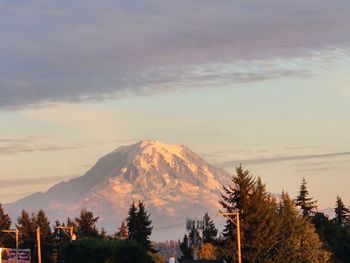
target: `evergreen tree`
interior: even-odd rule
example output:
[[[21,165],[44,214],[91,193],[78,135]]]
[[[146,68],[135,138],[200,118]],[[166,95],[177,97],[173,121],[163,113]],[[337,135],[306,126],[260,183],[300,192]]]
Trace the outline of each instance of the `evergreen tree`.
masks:
[[[242,253],[244,259],[248,262],[265,262],[269,260],[271,256],[271,252],[278,242],[277,237],[281,224],[276,212],[277,208],[275,200],[270,194],[266,192],[265,188],[260,179],[255,180],[248,170],[244,170],[242,166],[239,166],[236,171],[236,175],[232,177],[232,183],[227,187],[223,186],[222,198],[220,202],[225,212],[239,212],[240,218]],[[229,260],[235,260],[236,254],[232,256],[232,251],[236,250],[237,246],[236,226],[228,219],[223,234],[222,254]]]
[[[54,259],[54,262],[60,262],[61,246],[64,240],[68,240],[68,238],[66,234],[61,230],[56,227],[63,226],[65,225],[63,224],[61,224],[59,220],[56,220],[54,226],[52,234],[53,244],[54,248],[53,249],[52,255]]]
[[[128,231],[127,226],[125,222],[126,221],[123,221],[118,229],[118,232],[116,234],[116,238],[119,240],[123,240],[128,238]]]
[[[275,249],[275,253],[272,262],[284,262],[288,263],[301,262],[309,262],[320,263],[329,262],[330,254],[324,249],[323,245],[318,236],[313,225],[309,221],[308,219],[300,215],[297,210],[294,203],[286,193],[282,193],[281,202],[279,208],[279,216],[283,223],[283,228],[280,229],[279,235],[279,242]]]
[[[190,242],[189,237],[185,234],[182,241],[180,243],[180,240],[178,241],[180,250],[181,250],[182,254],[178,259],[180,262],[186,262],[187,260],[191,260],[193,259],[191,245],[190,247]]]
[[[50,223],[44,211],[40,209],[36,216],[33,218],[36,227],[40,227],[41,251],[42,249],[42,260],[45,262],[52,262],[53,260],[52,256],[53,250],[53,238],[50,226]]]
[[[134,202],[133,201],[129,209],[127,218],[126,219],[128,231],[128,239],[133,240],[135,240],[138,234],[137,232],[138,228],[137,223],[137,209]]]
[[[20,233],[19,244],[20,248],[24,248],[32,250],[31,251],[31,256],[34,260],[36,253],[36,249],[35,251],[36,243],[36,228],[35,217],[34,215],[30,216],[28,212],[24,210],[22,210],[21,215],[18,217],[16,226]]]
[[[0,230],[7,230],[10,228],[11,224],[11,220],[8,214],[6,213],[5,212],[1,204],[0,205]],[[13,244],[12,238],[7,234],[3,233],[0,233],[1,235],[0,242],[0,246],[3,247],[8,247]]]
[[[271,194],[266,191],[266,188],[259,177],[255,181],[255,185],[246,205],[246,212],[241,220],[242,224],[242,232],[244,236],[245,243],[243,247],[243,254],[250,258],[252,262],[265,262],[271,260],[273,252],[279,241],[278,236],[283,225],[283,224],[277,214],[277,206],[275,198]]]
[[[105,240],[109,238],[106,231],[104,227],[102,227],[99,234],[99,238]]]
[[[93,213],[92,212],[85,209],[82,209],[79,217],[75,219],[75,221],[77,225],[77,236],[80,238],[89,238],[87,237],[93,238],[97,238],[99,237],[99,233],[97,229],[96,224],[99,218],[100,217],[94,217]]]
[[[149,238],[152,232],[153,227],[151,225],[152,221],[150,220],[150,216],[146,210],[144,203],[141,201],[138,202],[138,208],[133,201],[130,207],[127,218],[126,218],[128,234],[128,238],[135,241],[141,245],[146,251],[156,252],[152,247],[151,243]]]
[[[309,217],[314,214],[316,209],[317,209],[317,205],[315,204],[318,202],[311,197],[310,196],[307,188],[307,184],[305,178],[303,178],[300,187],[298,195],[295,200],[295,204],[300,207],[302,214],[305,217]]]
[[[330,220],[325,214],[318,212],[312,217],[312,221],[321,239],[322,239],[329,251],[333,252],[331,262],[348,262],[350,258],[350,232],[348,228],[339,224],[333,220]]]
[[[150,240],[150,236],[152,232],[153,227],[151,225],[152,221],[150,220],[150,216],[146,210],[144,203],[141,201],[139,201],[138,206],[138,211],[136,216],[137,222],[137,232],[135,240],[136,241],[147,251],[156,252],[153,248]]]
[[[61,224],[59,220],[56,220],[54,226],[53,230],[52,235],[54,242],[59,244],[60,243],[64,241],[64,240],[68,240],[68,236],[60,229],[56,228],[60,226],[65,226],[65,223]]]
[[[335,209],[335,216],[334,221],[338,224],[342,226],[348,226],[349,224],[350,214],[350,210],[344,204],[342,200],[338,195],[337,197]]]
[[[210,243],[214,244],[216,242],[216,238],[218,233],[218,231],[213,221],[208,214],[209,213],[206,213],[203,218],[204,227],[203,230],[203,243]]]

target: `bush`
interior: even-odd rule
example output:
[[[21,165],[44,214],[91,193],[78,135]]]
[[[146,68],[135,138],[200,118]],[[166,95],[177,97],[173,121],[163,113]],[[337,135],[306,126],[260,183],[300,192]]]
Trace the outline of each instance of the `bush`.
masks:
[[[152,259],[138,244],[133,241],[127,240],[109,240],[87,239],[80,240],[68,243],[63,247],[62,258],[65,263],[76,263],[78,262],[91,263],[152,263]]]

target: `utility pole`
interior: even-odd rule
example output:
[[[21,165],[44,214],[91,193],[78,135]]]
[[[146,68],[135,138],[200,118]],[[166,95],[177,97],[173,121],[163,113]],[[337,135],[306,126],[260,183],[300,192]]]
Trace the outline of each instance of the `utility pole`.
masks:
[[[37,240],[38,256],[38,263],[41,263],[41,245],[40,232],[40,228],[38,225],[37,230]]]
[[[242,263],[241,250],[241,246],[240,229],[240,223],[239,212],[219,212],[219,214],[225,217],[231,221],[235,226],[236,224],[237,240],[237,247],[238,263]]]
[[[55,226],[56,229],[60,229],[64,231],[64,232],[72,241],[76,240],[76,236],[73,231],[73,226]]]
[[[6,233],[10,233],[10,235],[13,233],[15,233],[16,247],[16,262],[18,262],[18,253],[19,237],[19,233],[18,229],[10,229],[8,230],[1,230],[1,232]]]

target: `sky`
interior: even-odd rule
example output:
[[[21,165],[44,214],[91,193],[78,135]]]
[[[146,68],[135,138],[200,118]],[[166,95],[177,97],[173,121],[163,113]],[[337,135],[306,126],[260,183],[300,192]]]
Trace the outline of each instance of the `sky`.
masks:
[[[209,162],[232,173],[240,162],[255,175],[261,177],[271,192],[279,194],[283,189],[295,197],[302,178],[306,179],[311,194],[317,199],[320,208],[333,207],[337,196],[341,196],[345,203],[350,204],[350,75],[350,2],[346,0],[327,1],[323,0],[297,1],[271,0],[188,0],[164,1],[148,0],[80,1],[0,0],[0,181],[3,188],[0,194],[0,203],[7,203],[37,191],[44,191],[57,182],[84,174],[99,158],[122,145],[134,143],[142,139],[153,139],[168,143],[185,144]]]

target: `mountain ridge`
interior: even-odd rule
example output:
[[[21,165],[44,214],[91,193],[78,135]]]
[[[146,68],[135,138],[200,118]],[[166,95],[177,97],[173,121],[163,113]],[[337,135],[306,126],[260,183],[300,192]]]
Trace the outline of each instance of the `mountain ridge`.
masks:
[[[88,208],[101,217],[101,224],[108,228],[117,229],[118,225],[125,217],[129,206],[132,201],[143,200],[151,214],[154,223],[161,225],[168,223],[179,224],[182,219],[184,223],[187,216],[201,217],[206,212],[216,213],[221,185],[229,180],[229,174],[225,171],[211,165],[184,145],[171,145],[152,140],[143,140],[133,144],[119,147],[110,153],[100,158],[93,167],[83,175],[65,182],[58,183],[44,193],[36,193],[9,204],[5,206],[11,214],[19,213],[22,208],[32,211],[41,208],[45,210],[51,219],[65,220],[69,216],[77,216],[81,208]],[[159,240],[158,236],[153,237]]]

